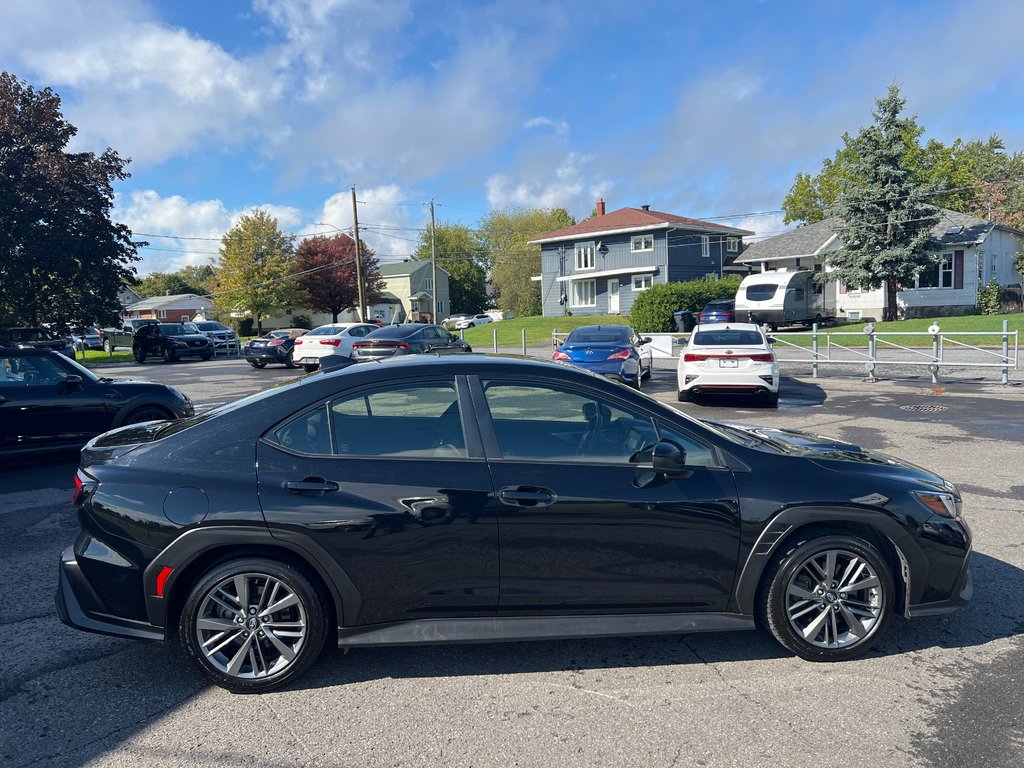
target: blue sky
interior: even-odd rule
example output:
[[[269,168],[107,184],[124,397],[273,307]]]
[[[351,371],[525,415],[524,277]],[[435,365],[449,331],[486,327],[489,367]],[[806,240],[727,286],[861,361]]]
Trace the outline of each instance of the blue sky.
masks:
[[[407,254],[428,217],[424,202],[436,198],[438,220],[474,224],[483,212],[508,206],[561,206],[583,219],[602,195],[611,209],[638,205],[699,218],[777,210],[797,170],[813,171],[839,146],[842,134],[868,124],[874,100],[896,81],[930,136],[947,141],[999,134],[1011,150],[1024,149],[1024,4],[1010,0],[907,2],[678,2],[369,0],[5,0],[0,5],[0,68],[62,95],[65,116],[80,129],[73,148],[99,151],[109,145],[131,160],[132,179],[118,185],[115,216],[151,241],[139,266],[140,274],[209,261],[223,232],[242,214],[259,206],[277,215],[283,229],[299,234],[351,226],[350,185],[357,185],[361,232],[385,262]],[[766,235],[781,231],[781,214],[729,218],[726,222]]]

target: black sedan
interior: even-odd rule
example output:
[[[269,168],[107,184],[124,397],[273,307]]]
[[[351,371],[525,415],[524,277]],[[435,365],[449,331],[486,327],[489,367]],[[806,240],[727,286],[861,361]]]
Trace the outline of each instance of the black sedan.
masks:
[[[268,364],[282,364],[289,369],[297,367],[293,360],[293,352],[295,345],[295,340],[307,333],[309,329],[295,328],[286,328],[268,332],[263,336],[249,340],[243,349],[243,354],[247,362],[254,368],[263,368]]]
[[[553,353],[553,359],[567,362],[595,373],[609,377],[638,389],[642,388],[642,380],[650,377],[653,366],[653,356],[649,345],[651,341],[650,337],[641,338],[631,327],[610,325],[606,326],[585,326],[574,329]]]
[[[194,415],[191,401],[179,391],[161,384],[100,378],[72,360],[49,350],[0,348],[0,454],[13,455],[80,447],[91,438],[114,427],[155,420],[176,419]]]
[[[132,350],[135,361],[143,364],[148,356],[161,356],[165,362],[172,363],[183,357],[199,357],[205,360],[212,359],[214,352],[214,344],[212,340],[190,324],[180,323],[159,323],[144,325],[137,329],[132,340]]]
[[[560,364],[501,357],[417,355],[308,377],[178,423],[129,426],[96,438],[84,449],[77,477],[80,533],[61,558],[56,601],[62,621],[84,630],[159,641],[177,633],[187,653],[210,681],[236,692],[270,691],[311,666],[327,640],[345,647],[431,642],[490,642],[560,637],[682,633],[766,628],[790,651],[811,661],[845,660],[861,655],[881,639],[891,616],[930,616],[952,611],[969,601],[971,537],[957,489],[934,473],[853,445],[801,433],[703,422],[593,374]]]
[[[440,353],[467,353],[472,352],[470,345],[440,325],[411,323],[386,326],[370,332],[361,340],[352,344],[352,356],[356,361],[385,359],[391,357],[431,352]]]

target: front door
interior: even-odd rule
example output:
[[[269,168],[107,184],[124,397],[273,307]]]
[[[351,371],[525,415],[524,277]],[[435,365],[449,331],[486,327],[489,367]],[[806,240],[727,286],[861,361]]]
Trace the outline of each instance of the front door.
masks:
[[[620,310],[619,298],[620,282],[618,277],[613,277],[608,280],[608,314],[617,314]]]
[[[498,597],[497,519],[490,478],[473,421],[463,422],[468,400],[464,382],[449,376],[374,386],[343,395],[300,414],[262,440],[257,448],[259,496],[270,529],[287,528],[313,537],[329,551],[353,582],[362,600],[358,615],[344,616],[346,626],[363,625],[422,618],[494,616]]]
[[[716,451],[677,427],[671,428],[643,408],[602,394],[566,390],[540,381],[484,380],[477,391],[491,417],[481,425],[497,498],[501,505],[499,518],[501,587],[498,615],[724,611],[732,591],[740,534],[736,487],[731,472],[720,464]],[[659,438],[674,440],[687,450],[688,477],[643,483],[643,472],[650,469],[650,448]]]

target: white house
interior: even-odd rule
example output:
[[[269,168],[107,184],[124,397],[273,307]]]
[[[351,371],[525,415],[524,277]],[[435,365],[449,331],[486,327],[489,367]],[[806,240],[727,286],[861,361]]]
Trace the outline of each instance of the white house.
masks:
[[[939,245],[935,252],[936,264],[922,271],[912,285],[904,286],[897,293],[898,310],[900,317],[922,317],[967,314],[976,308],[978,290],[994,279],[1002,286],[1020,283],[1021,277],[1014,267],[1014,256],[1024,249],[1024,232],[947,209],[939,209],[940,219],[931,232]],[[736,263],[763,269],[796,268],[829,271],[828,254],[842,246],[834,219],[827,219],[748,246]],[[826,295],[826,302],[835,297],[837,316],[852,320],[882,318],[885,306],[885,289],[863,290],[834,280],[821,286]]]

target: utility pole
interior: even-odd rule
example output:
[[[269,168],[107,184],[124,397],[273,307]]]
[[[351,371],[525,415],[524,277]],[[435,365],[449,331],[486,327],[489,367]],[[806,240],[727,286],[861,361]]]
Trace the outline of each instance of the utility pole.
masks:
[[[352,185],[351,189],[353,213],[356,265],[357,286],[358,294],[358,303],[359,307],[358,314],[360,322],[366,322],[366,312],[361,263],[361,251],[358,224],[356,193],[355,185]]]
[[[430,230],[431,238],[431,258],[432,284],[431,297],[433,308],[431,322],[438,323],[437,278],[436,258],[435,245],[435,226],[434,199],[432,198],[430,202],[430,208],[431,226]]]

